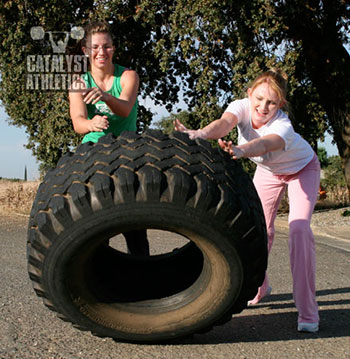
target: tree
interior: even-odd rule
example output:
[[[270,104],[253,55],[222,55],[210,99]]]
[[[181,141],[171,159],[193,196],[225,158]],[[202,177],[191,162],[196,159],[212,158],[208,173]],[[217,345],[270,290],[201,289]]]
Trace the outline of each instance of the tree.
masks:
[[[168,117],[163,117],[158,121],[154,123],[155,127],[161,130],[165,133],[168,134],[172,133],[174,131],[174,127],[173,122],[177,119],[188,128],[194,128],[197,124],[199,119],[197,118],[191,113],[187,111],[181,111],[177,114],[171,113],[170,116],[166,116]]]
[[[318,158],[320,162],[321,166],[321,168],[327,167],[329,163],[329,159],[328,158],[326,149],[323,147],[319,147],[317,152]]]
[[[257,0],[248,2],[242,1],[177,1],[174,10],[164,28],[169,29],[171,46],[167,52],[164,48],[162,55],[165,64],[169,53],[178,53],[183,60],[182,69],[191,75],[187,77],[187,94],[192,108],[203,117],[202,126],[212,119],[211,109],[218,101],[223,107],[233,98],[241,96],[242,90],[258,72],[276,64],[283,68],[290,76],[290,89],[289,98],[293,109],[292,118],[295,129],[305,137],[317,151],[317,138],[323,139],[326,128],[332,132],[340,154],[348,189],[350,194],[350,55],[344,46],[349,45],[350,5],[346,0],[309,0],[275,1]],[[160,39],[157,44],[164,45],[164,40]],[[140,4],[148,4],[147,0]]]
[[[337,186],[344,187],[346,186],[345,179],[340,166],[340,161],[341,161],[339,156],[331,156],[330,158],[329,156],[329,161],[328,165],[325,169],[325,177],[323,181],[323,185],[330,190],[334,190]]]
[[[0,99],[10,119],[10,123],[16,126],[24,126],[29,137],[29,141],[26,146],[41,163],[42,170],[55,166],[60,157],[81,141],[81,137],[73,132],[69,113],[67,91],[68,81],[63,82],[56,86],[50,80],[49,76],[68,75],[74,75],[68,71],[67,55],[79,55],[79,43],[73,38],[72,31],[74,27],[81,26],[92,20],[100,20],[104,18],[99,12],[95,1],[68,0],[52,1],[48,2],[38,1],[4,0],[0,6],[0,20],[2,27],[0,34],[0,64],[1,82]],[[121,64],[139,70],[143,79],[142,90],[146,96],[149,89],[144,84],[148,82],[152,90],[152,82],[148,80],[145,74],[159,79],[157,61],[150,53],[150,46],[149,42],[150,31],[146,32],[129,16],[128,10],[132,9],[131,15],[135,14],[135,3],[130,2],[130,9],[128,7],[115,18],[114,29],[120,27],[128,41],[120,37],[117,46],[117,53],[123,60]],[[138,127],[141,131],[148,126],[151,120],[151,113],[145,108],[141,106],[139,110]],[[69,40],[64,53],[57,53],[60,41],[62,46],[66,35]],[[142,68],[138,68],[137,61],[150,68],[155,65],[155,70],[146,72]],[[139,56],[135,61],[132,53],[129,48],[139,51],[145,57]],[[55,66],[55,59],[60,61],[63,55],[61,63],[64,68],[63,72]],[[40,81],[37,87],[35,80],[41,80],[44,76],[47,82]],[[134,29],[131,35],[128,30],[130,27]],[[32,82],[27,81],[32,78]]]
[[[20,1],[3,1],[0,6],[0,19],[2,26],[2,30],[0,34],[0,61],[1,85],[0,98],[10,118],[10,123],[17,126],[24,126],[29,137],[29,141],[26,147],[31,150],[36,158],[46,167],[54,166],[62,154],[78,143],[79,139],[72,130],[68,114],[68,108],[66,91],[35,91],[26,89],[27,56],[32,54],[39,55],[50,55],[52,51],[46,40],[33,40],[30,36],[30,31],[33,26],[40,25],[51,30],[66,30],[80,18],[86,18],[88,9],[92,7],[92,1],[83,2],[77,1],[62,1],[62,5],[58,5],[58,2]]]
[[[340,154],[348,187],[350,192],[350,117],[349,54],[345,48],[349,41],[350,4],[345,0],[252,0],[248,2],[241,0],[167,0],[163,1],[145,0],[99,0],[83,2],[79,0],[68,0],[45,3],[37,1],[28,2],[13,0],[1,4],[0,17],[5,29],[0,35],[0,67],[3,88],[1,98],[14,125],[25,125],[30,136],[30,145],[41,162],[52,163],[66,150],[75,143],[72,139],[65,95],[57,93],[49,94],[34,93],[30,98],[17,83],[23,77],[25,70],[23,62],[27,54],[42,52],[44,43],[32,41],[28,36],[31,26],[41,25],[51,29],[68,30],[72,24],[81,25],[93,17],[108,20],[117,38],[118,61],[137,70],[141,79],[141,96],[151,98],[155,103],[164,105],[170,112],[182,93],[193,117],[197,122],[194,128],[202,127],[218,117],[218,108],[223,109],[234,99],[244,96],[249,83],[258,73],[271,67],[279,67],[289,73],[291,115],[294,127],[317,151],[317,140],[322,139],[327,128],[332,132]],[[151,115],[145,111],[140,129],[146,128]]]
[[[327,197],[331,198],[339,204],[343,205],[347,205],[349,203],[350,197],[345,189],[346,189],[346,183],[344,174],[341,169],[341,160],[340,156],[331,156],[328,160],[328,165],[324,168],[323,173],[324,171],[324,176],[321,180],[321,185],[324,190],[328,193]]]
[[[276,16],[284,25],[283,32],[273,34],[271,39],[275,42],[281,36],[293,47],[299,46],[301,62],[304,68],[303,73],[297,73],[297,77],[309,80],[317,93],[318,103],[324,109],[330,129],[339,152],[348,190],[350,195],[350,56],[344,45],[349,45],[350,33],[350,3],[345,0],[325,0],[321,1],[311,0],[293,0],[288,2],[282,1],[272,2]]]

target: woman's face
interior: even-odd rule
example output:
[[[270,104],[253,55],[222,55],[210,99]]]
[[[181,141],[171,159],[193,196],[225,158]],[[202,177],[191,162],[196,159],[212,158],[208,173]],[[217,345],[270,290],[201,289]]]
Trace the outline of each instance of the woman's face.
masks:
[[[95,33],[88,37],[86,47],[83,48],[84,53],[88,56],[90,60],[90,64],[92,67],[103,68],[108,65],[112,64],[112,60],[114,52],[114,48],[113,43],[111,37],[108,33]]]
[[[248,94],[250,101],[251,105],[252,121],[253,127],[257,129],[265,125],[268,121],[272,119],[276,113],[283,105],[276,92],[271,88],[269,84],[265,82],[259,85],[253,90],[250,87],[248,90]]]

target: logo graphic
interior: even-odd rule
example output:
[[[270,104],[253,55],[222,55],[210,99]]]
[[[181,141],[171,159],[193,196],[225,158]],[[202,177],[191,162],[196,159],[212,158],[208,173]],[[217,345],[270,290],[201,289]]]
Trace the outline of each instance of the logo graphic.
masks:
[[[52,49],[52,54],[45,54],[27,55],[27,63],[26,90],[67,90],[73,82],[79,78],[81,73],[86,72],[88,65],[86,56],[82,55],[71,55],[65,54],[68,42],[70,38],[79,41],[84,37],[84,29],[79,26],[72,27],[70,32],[66,31],[45,31],[42,26],[33,26],[30,31],[31,40],[35,41],[44,40],[47,35],[50,44]]]

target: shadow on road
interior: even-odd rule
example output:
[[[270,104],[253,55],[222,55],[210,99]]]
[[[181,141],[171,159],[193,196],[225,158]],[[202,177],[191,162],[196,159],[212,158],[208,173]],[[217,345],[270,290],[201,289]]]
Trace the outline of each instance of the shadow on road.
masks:
[[[321,290],[316,292],[316,296],[319,307],[330,305],[341,305],[350,304],[350,299],[330,300],[323,300],[319,297],[333,295],[350,293],[350,288],[336,288],[334,289]],[[269,296],[267,302],[259,304],[259,308],[267,307],[275,309],[290,308],[294,308],[293,298],[291,293],[289,294],[277,294]],[[279,303],[284,301],[293,301],[288,303]],[[270,304],[274,302],[280,304]]]
[[[262,303],[251,309],[249,308],[245,310],[238,316],[234,316],[230,322],[222,326],[216,327],[212,330],[204,334],[194,336],[176,343],[188,345],[195,344],[213,344],[228,343],[251,342],[267,342],[282,341],[305,340],[312,340],[326,338],[349,337],[350,309],[339,309],[334,306],[349,305],[350,299],[339,299],[319,300],[323,296],[345,294],[350,293],[350,288],[337,288],[335,289],[323,290],[316,292],[320,310],[320,331],[314,334],[308,333],[300,333],[296,331],[297,313],[293,303],[292,294],[281,294],[271,295],[266,303]],[[262,314],[254,314],[259,310]],[[253,315],[248,312],[254,311]],[[288,301],[288,303],[283,303],[283,301]],[[289,308],[293,309],[286,312]]]

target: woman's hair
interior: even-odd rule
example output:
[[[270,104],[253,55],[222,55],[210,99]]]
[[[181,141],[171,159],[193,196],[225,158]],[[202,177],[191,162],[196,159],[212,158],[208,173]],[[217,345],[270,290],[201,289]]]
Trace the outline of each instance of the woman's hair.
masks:
[[[109,25],[108,23],[101,21],[96,21],[98,22],[93,22],[87,25],[84,29],[84,37],[82,40],[82,46],[86,46],[86,42],[89,36],[98,33],[105,33],[109,35],[113,42],[113,37],[110,30]]]
[[[285,72],[275,68],[273,68],[265,72],[260,75],[255,79],[250,87],[253,90],[258,86],[263,83],[268,83],[271,87],[277,94],[280,100],[284,107],[286,107],[288,102],[287,101],[287,81],[288,77]]]

